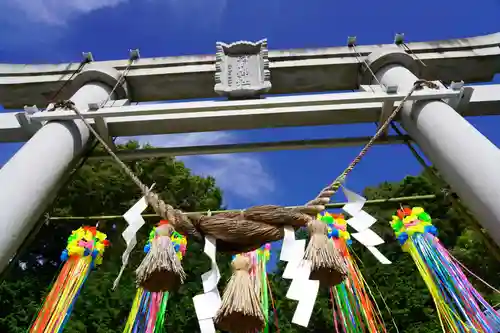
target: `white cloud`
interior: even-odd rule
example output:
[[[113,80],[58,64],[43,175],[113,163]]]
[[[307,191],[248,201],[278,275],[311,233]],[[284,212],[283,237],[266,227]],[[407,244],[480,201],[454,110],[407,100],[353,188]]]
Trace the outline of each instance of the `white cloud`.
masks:
[[[105,8],[111,8],[123,3],[129,2],[131,0],[0,0],[0,12],[5,19],[9,19],[13,12],[21,12],[29,21],[41,23],[51,26],[63,25],[77,16],[87,14],[93,11]],[[179,18],[190,18],[194,16],[203,15],[203,22],[207,20],[211,21],[218,21],[225,11],[227,4],[227,0],[142,0],[145,5],[163,5],[168,6],[172,14]]]
[[[235,195],[242,199],[247,200],[249,205],[260,202],[274,192],[275,188],[275,184],[273,179],[266,169],[261,161],[256,154],[246,153],[241,153],[237,154],[223,154],[211,155],[189,156],[179,157],[195,174],[213,176],[217,181],[218,186],[222,188],[225,194],[225,200],[228,196]],[[121,144],[131,139],[138,140],[141,144],[149,143],[156,147],[173,147],[207,145],[224,144],[235,142],[235,135],[225,132],[214,132],[212,133],[197,133],[181,134],[146,136],[130,138],[120,138],[116,141]]]
[[[184,158],[187,165],[192,168],[195,172],[215,177],[219,186],[227,193],[228,192],[239,196],[247,200],[252,203],[259,202],[267,195],[275,191],[275,186],[272,178],[266,171],[261,162],[257,158],[248,156],[248,154],[222,154],[220,155],[200,156],[198,162],[193,163],[188,159],[194,159],[197,157],[192,157]]]
[[[65,23],[73,17],[77,15],[90,13],[92,11],[107,7],[112,7],[129,0],[3,0],[5,5],[13,10],[21,10],[27,17],[31,21],[40,22],[52,25],[60,25]]]

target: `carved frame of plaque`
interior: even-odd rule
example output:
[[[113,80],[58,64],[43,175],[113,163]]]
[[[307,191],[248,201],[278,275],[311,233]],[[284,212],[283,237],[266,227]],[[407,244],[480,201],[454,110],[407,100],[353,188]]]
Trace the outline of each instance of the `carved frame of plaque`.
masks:
[[[221,42],[216,42],[216,62],[215,83],[214,90],[217,94],[231,98],[239,99],[252,98],[257,98],[271,89],[271,85],[267,43],[267,38],[257,42],[239,41],[230,44],[226,44]]]

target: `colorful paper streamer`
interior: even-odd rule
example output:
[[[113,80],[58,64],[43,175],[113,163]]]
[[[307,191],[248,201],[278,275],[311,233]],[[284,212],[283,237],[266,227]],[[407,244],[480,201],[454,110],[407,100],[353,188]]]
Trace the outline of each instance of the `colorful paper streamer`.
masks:
[[[340,284],[331,288],[330,293],[332,301],[334,325],[337,332],[352,333],[377,333],[387,332],[382,317],[368,286],[363,276],[349,250],[349,247],[352,243],[350,234],[347,230],[347,222],[342,214],[334,215],[326,212],[322,215],[318,215],[317,219],[324,222],[328,225],[328,236],[334,244],[342,253],[347,265],[348,271],[348,278]]]
[[[484,299],[469,281],[454,258],[448,252],[437,237],[437,230],[432,224],[431,217],[420,207],[399,209],[392,219],[391,225],[398,240],[404,251],[409,253],[414,261],[434,300],[443,332],[450,333],[461,333],[465,332],[480,333],[495,333],[499,331],[495,328],[500,324],[500,316]]]
[[[108,242],[106,234],[98,231],[95,227],[85,226],[73,231],[68,239],[66,248],[61,255],[61,260],[65,262],[51,290],[47,296],[38,314],[29,331],[31,333],[58,333],[62,332],[70,316],[81,289],[92,269],[102,263],[105,248],[111,244]]]

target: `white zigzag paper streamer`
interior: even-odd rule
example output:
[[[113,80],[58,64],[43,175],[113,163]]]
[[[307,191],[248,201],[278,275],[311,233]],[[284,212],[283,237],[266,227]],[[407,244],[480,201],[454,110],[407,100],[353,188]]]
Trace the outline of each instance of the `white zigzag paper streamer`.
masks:
[[[204,253],[211,259],[211,269],[202,275],[202,280],[204,293],[193,297],[193,301],[199,324],[201,333],[215,333],[216,331],[213,319],[221,305],[221,298],[217,286],[220,279],[220,272],[217,265],[216,258],[216,239],[210,236],[206,236],[205,239]],[[207,216],[211,215],[210,210]]]
[[[365,211],[363,209],[366,199],[363,197],[351,191],[344,187],[342,187],[344,193],[348,201],[341,209],[353,217],[345,221],[358,232],[352,234],[353,238],[354,238],[363,245],[383,264],[391,264],[392,262],[383,255],[375,246],[385,243],[383,239],[373,231],[370,228],[377,220]]]
[[[292,226],[284,226],[284,236],[280,256],[280,260],[288,263],[283,273],[283,278],[288,279],[293,279],[295,270],[303,256],[305,247],[305,242],[303,240],[304,246],[300,246],[302,242],[295,239],[295,232]]]
[[[310,319],[319,288],[319,281],[309,280],[311,269],[311,263],[303,259],[305,251],[305,240],[296,240],[294,229],[289,226],[284,226],[284,237],[280,256],[280,260],[288,262],[283,273],[283,278],[288,279],[293,279],[286,295],[287,298],[298,301],[297,307],[293,317],[292,322],[302,326],[307,327]]]
[[[292,323],[305,327],[307,327],[314,308],[315,303],[319,289],[319,280],[310,280],[309,277],[311,273],[311,262],[307,260],[302,260],[296,269],[296,274],[292,282],[286,295],[287,298],[298,301],[298,303],[292,319]]]
[[[287,298],[298,301],[297,307],[291,322],[307,328],[312,313],[319,289],[319,281],[309,279],[311,271],[311,263],[303,258],[305,251],[305,240],[296,240],[294,231],[292,227],[286,226],[284,229],[284,237],[280,256],[280,260],[288,263],[283,273],[283,278],[292,280],[286,295]],[[392,264],[375,246],[385,243],[383,239],[369,228],[376,222],[375,218],[363,210],[366,199],[363,197],[343,187],[343,190],[349,202],[341,208],[352,217],[346,222],[358,232],[351,234],[355,239],[368,248],[368,250],[383,264]]]
[[[126,249],[122,255],[122,266],[118,275],[113,284],[113,290],[116,288],[123,273],[128,263],[129,258],[130,254],[135,247],[137,243],[136,234],[141,227],[145,224],[145,222],[141,215],[143,211],[147,208],[148,204],[145,197],[142,197],[139,201],[130,208],[123,216],[125,220],[128,224],[127,228],[123,231],[122,236],[127,246]]]

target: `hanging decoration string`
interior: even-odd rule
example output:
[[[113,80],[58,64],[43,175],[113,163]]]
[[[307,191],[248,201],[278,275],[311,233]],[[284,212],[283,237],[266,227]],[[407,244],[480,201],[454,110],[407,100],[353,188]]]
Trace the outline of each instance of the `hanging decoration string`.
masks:
[[[330,197],[337,192],[341,184],[346,177],[354,168],[366,154],[380,136],[387,128],[402,108],[404,104],[413,93],[414,91],[422,89],[425,86],[435,89],[439,88],[435,83],[424,80],[417,80],[406,96],[403,99],[397,108],[391,114],[365,146],[358,155],[333,183],[322,190],[315,200],[311,201],[305,205],[311,205],[319,199],[325,196],[324,192],[328,192]],[[113,151],[93,128],[81,113],[72,101],[67,100],[55,103],[54,108],[59,108],[68,109],[74,111],[77,115],[84,123],[89,130],[103,146],[107,152],[139,188],[146,197],[152,206],[157,210],[163,208],[167,211],[173,211],[172,207],[162,202],[156,194],[152,196],[153,192],[149,190],[130,169]],[[163,216],[166,212],[161,212]],[[127,68],[128,69],[132,61]],[[159,207],[160,205],[165,207]]]
[[[378,295],[382,300],[384,304],[385,308],[391,319],[394,329],[395,327],[396,333],[400,333],[396,323],[391,310],[388,305],[377,284],[374,279],[371,279],[370,282],[371,284],[372,282],[377,290]],[[365,267],[362,260],[360,258],[352,247],[351,246],[350,251],[358,262],[360,263],[363,268]],[[368,290],[372,296],[373,299],[375,299],[371,290],[371,289],[365,279],[365,283],[366,285]],[[378,308],[378,306],[377,302],[375,302],[375,304]],[[378,309],[379,312],[380,313],[381,313],[380,309]],[[385,326],[385,321],[384,324]]]
[[[415,54],[405,42],[404,39],[404,34],[396,34],[395,43],[396,45],[401,46],[399,45],[403,46],[403,49],[412,55],[416,60],[422,64],[422,66],[427,67],[427,65]]]
[[[279,319],[277,310],[275,304],[272,290],[271,285],[269,279],[267,279],[267,285],[271,302],[271,304],[273,312],[274,320],[274,324],[276,329],[276,333],[280,333],[279,323]]]
[[[500,290],[499,290],[494,287],[477,275],[470,270],[463,264],[450,253],[448,253],[449,257],[456,263],[460,266],[471,275],[475,278],[479,280],[481,282],[486,286],[488,287],[493,291],[498,294],[500,294]]]
[[[380,136],[394,119],[402,108],[404,104],[413,93],[415,91],[421,89],[425,86],[435,89],[439,88],[435,83],[424,80],[417,80],[411,89],[398,106],[377,131],[357,156],[343,172],[335,180],[332,184],[322,190],[316,198],[305,205],[312,205],[319,200],[321,203],[325,195],[331,196],[337,192],[345,178],[354,168],[366,154]],[[159,209],[162,216],[166,214],[161,208],[167,211],[173,211],[172,207],[162,202],[157,195],[151,195],[152,193],[147,186],[143,184],[133,172],[120,159],[93,128],[81,113],[72,101],[63,101],[56,104],[55,108],[59,107],[65,109],[69,109],[75,112],[84,123],[89,130],[103,146],[107,152],[140,189],[157,212]],[[163,217],[168,219],[167,215]]]
[[[324,192],[333,192],[332,195],[336,193],[347,176],[355,167],[361,160],[365,156],[369,149],[373,146],[376,141],[386,130],[390,124],[395,118],[406,102],[413,93],[414,91],[422,89],[425,86],[432,89],[437,89],[440,87],[438,85],[430,81],[422,80],[417,80],[406,96],[403,99],[398,106],[390,115],[365,146],[360,152],[357,156],[349,165],[335,180],[331,185],[325,187],[315,199],[311,201],[311,203],[316,202],[319,198],[324,197]]]

